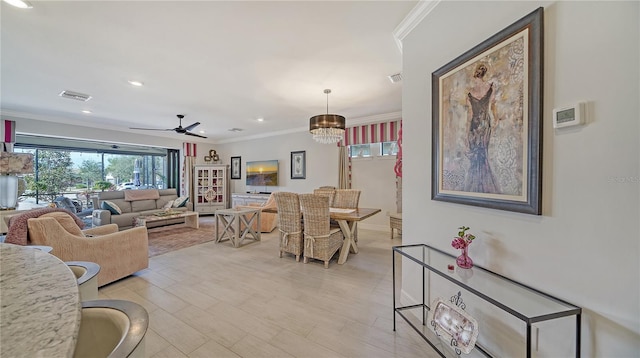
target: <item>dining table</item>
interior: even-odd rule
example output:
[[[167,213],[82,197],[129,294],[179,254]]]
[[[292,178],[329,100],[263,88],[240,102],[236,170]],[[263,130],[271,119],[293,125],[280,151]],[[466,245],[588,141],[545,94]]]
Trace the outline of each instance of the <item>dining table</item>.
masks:
[[[2,263],[0,270],[0,346],[3,357],[73,357],[81,319],[81,304],[76,276],[66,264],[56,257],[38,248],[10,244],[0,243],[0,259]]]
[[[335,220],[339,225],[344,237],[343,245],[340,251],[340,255],[338,261],[340,265],[344,264],[347,260],[349,253],[358,254],[358,249],[357,242],[355,236],[356,223],[364,220],[382,211],[381,209],[371,208],[358,208],[352,209],[334,208],[330,208],[330,219]]]
[[[338,260],[338,264],[342,265],[347,261],[349,253],[358,254],[358,249],[357,242],[355,238],[355,233],[356,223],[364,220],[382,211],[381,209],[373,208],[357,208],[353,209],[337,208],[330,208],[330,219],[337,222],[343,234],[344,239]],[[262,210],[265,212],[277,213],[277,207]]]

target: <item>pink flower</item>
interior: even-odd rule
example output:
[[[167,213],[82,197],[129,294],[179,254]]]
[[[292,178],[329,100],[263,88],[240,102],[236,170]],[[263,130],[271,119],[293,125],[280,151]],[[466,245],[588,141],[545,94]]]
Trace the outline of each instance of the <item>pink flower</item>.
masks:
[[[465,232],[470,229],[468,227],[463,226],[459,228],[458,237],[455,237],[453,241],[452,242],[452,247],[456,248],[457,249],[463,249],[467,247],[475,238],[475,236]]]
[[[462,249],[468,246],[468,243],[463,238],[457,237],[452,241],[452,246],[457,249]]]

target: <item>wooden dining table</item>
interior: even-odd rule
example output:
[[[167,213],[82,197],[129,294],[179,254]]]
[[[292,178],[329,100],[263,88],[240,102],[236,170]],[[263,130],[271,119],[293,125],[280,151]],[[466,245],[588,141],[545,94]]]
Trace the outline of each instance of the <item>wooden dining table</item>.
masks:
[[[349,253],[358,254],[358,249],[357,242],[355,238],[355,232],[356,222],[364,220],[382,211],[381,209],[369,208],[346,209],[330,208],[330,218],[338,222],[339,225],[344,236],[344,240],[343,245],[340,251],[340,255],[337,263],[343,265],[347,260]],[[348,213],[347,210],[353,210]]]
[[[338,261],[340,265],[344,264],[347,260],[349,253],[358,253],[357,241],[355,239],[355,232],[356,222],[362,221],[382,211],[381,209],[371,208],[344,209],[340,208],[330,208],[330,219],[335,220],[339,225],[344,237],[343,245],[340,251],[340,255]],[[277,208],[262,209],[265,212],[277,213]]]

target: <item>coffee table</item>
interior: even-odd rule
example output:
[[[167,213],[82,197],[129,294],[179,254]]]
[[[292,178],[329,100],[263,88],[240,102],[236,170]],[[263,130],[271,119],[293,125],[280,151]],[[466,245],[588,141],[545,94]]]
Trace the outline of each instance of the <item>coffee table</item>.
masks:
[[[199,213],[191,211],[182,212],[158,213],[158,214],[136,217],[134,227],[143,226],[148,227],[148,223],[160,223],[172,220],[178,218],[185,218],[185,226],[193,228],[199,228]]]

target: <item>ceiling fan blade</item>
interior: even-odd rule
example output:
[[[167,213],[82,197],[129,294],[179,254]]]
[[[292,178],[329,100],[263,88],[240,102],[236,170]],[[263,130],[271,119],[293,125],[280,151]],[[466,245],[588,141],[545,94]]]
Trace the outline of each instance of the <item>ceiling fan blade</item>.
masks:
[[[186,127],[184,127],[184,130],[190,131],[191,130],[201,124],[199,123],[201,122],[196,122]]]
[[[172,131],[175,129],[163,129],[149,128],[145,128],[129,127],[129,129],[142,130],[147,130],[164,131]]]
[[[207,137],[197,134],[190,132],[186,132],[183,134],[187,135],[203,138],[207,138]]]

